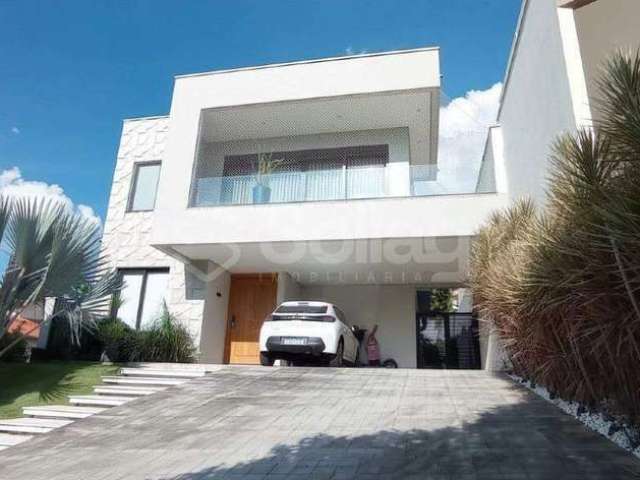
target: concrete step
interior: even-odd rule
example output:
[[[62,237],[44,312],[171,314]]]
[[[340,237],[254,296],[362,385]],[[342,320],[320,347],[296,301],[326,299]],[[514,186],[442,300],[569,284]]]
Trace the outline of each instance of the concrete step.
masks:
[[[125,367],[142,368],[148,368],[156,370],[183,370],[190,371],[194,370],[208,372],[217,371],[224,367],[224,365],[218,364],[196,363],[180,363],[150,362],[128,362]]]
[[[61,420],[21,417],[23,418],[4,419],[0,421],[0,432],[7,433],[35,434],[42,433],[46,433],[56,428],[72,423],[70,420]]]
[[[140,387],[116,385],[108,385],[104,386],[98,386],[94,387],[94,393],[107,396],[113,395],[118,396],[145,396],[164,390],[166,387],[158,387],[146,386]]]
[[[143,368],[122,368],[120,372],[121,375],[135,377],[149,377],[172,378],[188,379],[201,377],[205,375],[204,370],[189,370],[167,369]]]
[[[31,439],[33,435],[24,435],[16,434],[0,433],[0,446],[5,447],[16,445]]]
[[[38,434],[47,433],[53,430],[53,428],[45,427],[32,426],[16,425],[8,425],[0,423],[0,433],[23,434]]]
[[[103,412],[104,408],[78,406],[56,405],[46,405],[48,406],[26,407],[23,408],[23,415],[40,418],[77,419],[85,418],[95,414]]]
[[[133,377],[111,376],[105,376],[101,378],[103,382],[109,384],[114,384],[134,386],[170,386],[179,385],[185,382],[186,379],[163,378],[153,377]]]
[[[75,395],[73,396],[69,396],[69,402],[73,405],[81,405],[103,407],[119,406],[137,398],[135,397],[109,396],[99,395]]]

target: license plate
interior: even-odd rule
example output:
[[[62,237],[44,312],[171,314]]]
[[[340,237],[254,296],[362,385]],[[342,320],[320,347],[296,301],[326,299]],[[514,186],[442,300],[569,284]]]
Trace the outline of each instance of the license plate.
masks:
[[[283,345],[304,345],[308,342],[306,338],[284,337],[282,340]]]

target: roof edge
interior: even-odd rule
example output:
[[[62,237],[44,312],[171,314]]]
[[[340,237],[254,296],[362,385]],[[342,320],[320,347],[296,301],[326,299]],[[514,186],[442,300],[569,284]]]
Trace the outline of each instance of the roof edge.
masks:
[[[121,121],[125,122],[144,121],[148,120],[165,119],[169,118],[169,115],[159,115],[157,116],[136,117],[128,118],[126,118]]]
[[[419,52],[432,51],[439,51],[441,47],[435,46],[425,47],[370,53],[366,53],[354,55],[350,55],[331,57],[324,57],[312,59],[288,62],[276,63],[226,69],[201,72],[196,73],[175,75],[174,78],[177,79],[228,73],[245,71],[258,70],[283,67],[295,65],[319,63],[323,62],[338,61],[353,59],[392,55],[406,54]]]
[[[500,95],[497,116],[497,122],[499,122],[502,110],[504,98],[508,87],[515,58],[519,45],[521,32],[526,14],[529,4],[529,0],[523,0],[520,11],[515,32],[514,35],[505,74],[502,84],[502,89]]]

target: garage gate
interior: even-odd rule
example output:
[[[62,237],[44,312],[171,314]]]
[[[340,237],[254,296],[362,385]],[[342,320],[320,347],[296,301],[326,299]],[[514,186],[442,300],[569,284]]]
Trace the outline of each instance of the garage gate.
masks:
[[[473,313],[430,312],[416,314],[417,360],[417,368],[423,368],[476,369],[481,369],[478,320]]]

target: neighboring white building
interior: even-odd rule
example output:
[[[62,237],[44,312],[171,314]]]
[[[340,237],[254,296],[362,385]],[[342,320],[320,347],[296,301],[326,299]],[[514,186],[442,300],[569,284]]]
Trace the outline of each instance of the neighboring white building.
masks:
[[[401,367],[426,366],[419,337],[434,335],[434,344],[447,324],[447,341],[457,342],[458,366],[471,366],[474,362],[462,359],[473,323],[469,314],[443,319],[426,313],[430,288],[459,288],[466,280],[470,239],[492,211],[525,194],[542,201],[549,145],[558,132],[574,130],[590,118],[589,98],[595,66],[616,45],[638,44],[638,4],[633,0],[574,1],[532,0],[524,3],[504,87],[498,124],[490,130],[476,188],[471,188],[437,163],[440,92],[439,50],[434,48],[361,55],[177,76],[169,116],[125,120],[104,232],[104,249],[125,277],[124,302],[117,315],[135,327],[153,320],[164,297],[171,312],[191,328],[204,362],[257,363],[258,330],[264,317],[280,301],[301,299],[329,301],[340,306],[352,324],[369,329],[376,323],[383,357],[394,357]],[[483,334],[472,350],[486,368],[496,367],[494,344]],[[596,41],[594,19],[606,16],[607,41]],[[468,312],[472,301],[458,291],[455,304]]]

